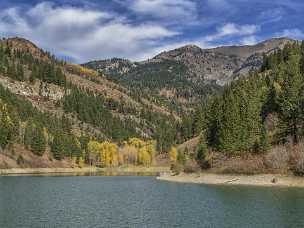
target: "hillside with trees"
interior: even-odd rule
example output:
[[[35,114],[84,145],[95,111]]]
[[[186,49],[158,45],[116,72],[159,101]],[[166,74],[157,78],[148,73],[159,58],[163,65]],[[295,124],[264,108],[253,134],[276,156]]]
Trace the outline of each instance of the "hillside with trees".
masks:
[[[107,67],[108,75],[77,65],[57,60],[54,56],[40,49],[30,42],[20,38],[2,39],[0,46],[0,164],[0,168],[20,167],[97,166],[101,167],[132,166],[146,166],[157,165],[160,159],[171,162],[172,167],[177,170],[193,171],[200,168],[224,172],[239,172],[243,173],[292,171],[297,174],[303,174],[304,160],[302,139],[303,135],[304,111],[303,89],[304,83],[304,44],[293,41],[285,43],[286,39],[281,39],[265,42],[257,46],[238,49],[237,47],[215,49],[219,56],[236,52],[245,62],[257,50],[261,63],[251,69],[245,77],[239,77],[224,86],[201,83],[191,79],[188,65],[178,63],[176,58],[184,56],[182,50],[204,53],[194,47],[181,48],[169,53],[163,53],[151,61],[139,64],[124,60],[121,69],[108,67],[109,62],[105,62],[102,66]],[[116,65],[123,60],[116,59],[109,63]],[[127,74],[119,79],[118,74]],[[262,54],[267,46],[267,51]],[[285,44],[283,48],[281,41]]]
[[[107,80],[100,74],[80,66],[60,61],[37,47],[29,41],[19,38],[3,39],[0,44],[0,89],[1,111],[1,130],[0,135],[1,147],[0,164],[1,168],[18,167],[30,167],[66,165],[69,159],[68,165],[87,166],[91,161],[88,146],[89,142],[97,142],[101,145],[111,145],[98,148],[103,151],[111,150],[115,144],[116,151],[124,149],[130,139],[138,140],[138,146],[129,145],[131,151],[136,158],[133,165],[153,165],[157,155],[166,151],[176,140],[176,128],[180,121],[178,116],[169,110],[145,99],[132,97],[128,90]],[[120,158],[119,162],[103,162],[99,159],[99,166],[114,166],[121,165],[125,161]],[[110,155],[111,159],[116,159],[116,155]],[[149,143],[153,138],[158,141]],[[63,161],[58,164],[54,161]]]
[[[180,113],[186,112],[192,109],[194,105],[209,96],[215,95],[221,92],[223,86],[226,85],[239,78],[246,77],[251,69],[260,69],[263,62],[263,53],[269,54],[284,47],[287,43],[295,41],[287,38],[274,38],[255,45],[247,46],[233,46],[221,47],[210,49],[203,49],[195,45],[189,45],[172,50],[163,52],[152,58],[144,61],[137,62],[133,62],[129,60],[115,58],[107,60],[93,61],[82,65],[103,73],[110,80],[130,89],[134,96],[144,96],[148,99],[153,100]]]
[[[284,171],[291,171],[297,174],[304,174],[303,136],[304,100],[304,42],[287,44],[284,48],[264,57],[261,71],[251,71],[247,78],[237,80],[224,87],[222,95],[214,96],[204,101],[190,120],[188,126],[190,134],[189,138],[199,135],[200,139],[194,154],[188,153],[183,150],[179,151],[180,163],[185,163],[183,156],[197,160],[200,165],[208,162],[215,167],[221,160],[238,159],[246,165],[250,162],[260,162],[252,172],[260,172],[272,169],[287,169]],[[235,169],[239,164],[232,163],[230,169]],[[246,166],[249,172],[250,167]],[[190,129],[198,129],[193,131]]]

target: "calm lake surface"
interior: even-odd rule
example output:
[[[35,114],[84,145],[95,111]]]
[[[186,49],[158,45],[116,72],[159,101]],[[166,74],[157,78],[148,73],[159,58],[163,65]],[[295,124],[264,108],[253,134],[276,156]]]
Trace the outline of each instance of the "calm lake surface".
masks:
[[[0,177],[0,228],[20,227],[24,228],[53,227],[77,227],[81,228],[88,227],[136,227],[140,228],[149,227],[155,228],[162,227],[254,227],[304,227],[304,189],[290,188],[233,187],[181,184],[157,181],[155,177],[127,176],[101,176],[47,177],[39,176],[33,177]]]

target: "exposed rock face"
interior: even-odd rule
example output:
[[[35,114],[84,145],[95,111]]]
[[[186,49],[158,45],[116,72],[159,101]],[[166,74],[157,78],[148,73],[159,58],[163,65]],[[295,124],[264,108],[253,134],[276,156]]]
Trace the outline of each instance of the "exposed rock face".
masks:
[[[153,58],[157,60],[173,60],[178,61],[184,64],[188,67],[188,70],[192,77],[197,80],[205,80],[205,82],[215,81],[219,85],[224,85],[234,79],[243,75],[246,75],[251,68],[257,69],[262,65],[263,53],[267,54],[276,50],[281,49],[289,42],[294,42],[293,40],[286,38],[278,38],[265,41],[256,45],[250,46],[234,46],[220,47],[212,49],[202,49],[196,46],[192,45],[185,46],[168,52],[164,52]]]
[[[0,76],[0,84],[5,88],[6,88],[15,94],[26,97],[36,97],[47,98],[54,101],[58,101],[62,99],[64,95],[64,89],[60,87],[53,84],[40,83],[40,81],[36,81],[35,83],[31,84],[25,83],[27,82],[13,81],[8,78],[1,75]]]
[[[132,62],[129,60],[117,58],[113,58],[113,59],[102,60],[98,61],[93,61],[83,65],[87,66],[86,67],[94,69],[102,69],[103,72],[107,74],[114,74],[112,73],[120,74],[124,74],[128,73],[131,68],[136,67],[136,64]]]
[[[187,71],[184,76],[188,80],[195,83],[198,82],[203,82],[206,84],[215,83],[219,85],[224,85],[235,79],[247,74],[250,69],[261,67],[263,54],[267,54],[279,49],[282,49],[287,43],[296,41],[286,38],[274,38],[252,46],[229,46],[210,49],[201,49],[200,47],[193,45],[189,45],[170,51],[161,53],[153,58],[153,59],[141,62],[132,62],[128,60],[118,59],[95,61],[84,64],[87,67],[102,71],[106,74],[117,75],[125,75],[132,70],[135,71],[138,66],[147,65],[157,62],[174,61],[187,67]]]

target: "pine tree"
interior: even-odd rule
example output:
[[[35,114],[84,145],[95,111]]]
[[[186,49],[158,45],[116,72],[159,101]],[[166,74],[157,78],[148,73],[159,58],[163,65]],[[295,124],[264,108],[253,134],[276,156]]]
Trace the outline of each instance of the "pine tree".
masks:
[[[29,149],[35,154],[39,156],[41,156],[44,154],[46,147],[46,139],[45,139],[43,127],[39,124],[32,121],[32,120],[27,123],[27,125],[25,131],[24,139],[24,143],[28,149]]]
[[[16,79],[20,81],[24,81],[24,73],[23,64],[22,66],[19,62],[17,65]]]
[[[55,159],[60,160],[64,158],[64,147],[63,142],[64,138],[63,134],[59,133],[56,133],[54,136],[53,141],[51,145],[51,151]]]
[[[13,125],[13,123],[10,116],[9,115],[6,104],[3,103],[1,99],[0,100],[0,145],[2,149],[6,149],[5,148],[9,142],[13,139],[14,130]]]
[[[46,141],[43,130],[43,127],[39,125],[36,125],[33,136],[31,144],[31,148],[34,154],[39,155],[37,156],[42,156],[44,154],[46,147]]]
[[[291,56],[289,61],[286,63],[282,69],[282,73],[284,74],[284,81],[280,92],[277,100],[280,111],[281,129],[282,136],[285,137],[289,135],[292,136],[293,143],[298,143],[300,131],[302,123],[303,107],[303,78],[300,72],[299,67],[298,60],[296,56]]]

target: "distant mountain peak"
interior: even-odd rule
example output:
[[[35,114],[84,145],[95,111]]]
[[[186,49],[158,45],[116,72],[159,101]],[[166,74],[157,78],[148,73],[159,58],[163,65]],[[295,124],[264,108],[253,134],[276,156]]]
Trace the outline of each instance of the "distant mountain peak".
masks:
[[[167,59],[169,60],[173,58],[175,59],[178,58],[184,58],[185,56],[194,55],[201,53],[204,50],[199,47],[200,46],[189,44],[169,51],[165,51],[155,56],[153,59]]]
[[[189,44],[187,45],[186,45],[176,49],[174,50],[178,50],[193,51],[202,50],[202,48],[194,44]]]
[[[238,45],[230,46],[223,46],[210,49],[212,51],[226,55],[234,55],[244,60],[255,54],[267,53],[274,50],[278,49],[282,49],[287,43],[291,42],[295,42],[295,40],[289,38],[283,37],[279,38],[272,38],[253,45],[249,45],[237,46]]]
[[[2,42],[5,42],[13,44],[12,46],[15,48],[32,48],[39,49],[34,43],[24,38],[16,37],[11,38],[3,39]]]
[[[8,45],[14,49],[17,50],[25,51],[25,52],[29,51],[34,57],[39,59],[42,58],[45,60],[49,59],[50,56],[44,51],[36,46],[34,43],[24,38],[16,37],[11,37],[13,38],[2,39],[1,42],[2,43],[6,45]]]
[[[196,45],[190,44],[168,51],[162,52],[151,59],[137,63],[128,62],[130,64],[118,59],[115,64],[106,62],[103,60],[91,63],[83,64],[91,68],[103,71],[106,74],[117,75],[118,77],[122,76],[122,77],[130,72],[135,75],[140,74],[139,70],[144,71],[143,66],[148,72],[150,66],[164,62],[172,63],[173,65],[176,63],[184,66],[188,70],[181,75],[192,83],[215,83],[219,85],[224,85],[243,75],[247,75],[248,71],[253,68],[258,69],[262,64],[262,54],[264,53],[268,54],[276,50],[281,49],[289,42],[294,42],[296,41],[286,37],[279,37],[266,40],[255,45],[231,46],[224,46],[213,48],[203,49]],[[161,69],[159,70],[164,70],[167,65],[166,63]],[[140,64],[142,68],[137,68]]]

